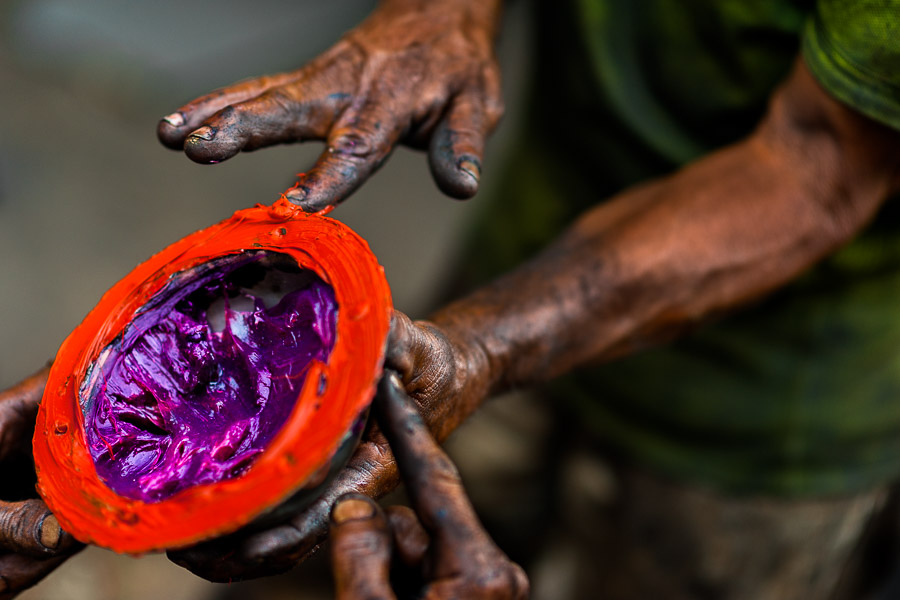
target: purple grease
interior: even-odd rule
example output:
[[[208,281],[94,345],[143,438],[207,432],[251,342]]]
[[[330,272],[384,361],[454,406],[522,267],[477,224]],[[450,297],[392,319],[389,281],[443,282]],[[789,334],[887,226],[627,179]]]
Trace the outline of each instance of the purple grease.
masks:
[[[326,361],[334,344],[337,308],[333,289],[309,271],[300,271],[292,260],[278,253],[256,252],[221,258],[177,274],[138,311],[123,333],[98,356],[82,388],[81,400],[89,449],[101,479],[118,495],[150,502],[160,501],[191,486],[234,478],[247,470],[284,424],[303,385],[311,361]],[[216,331],[208,321],[211,304],[224,302],[224,330]],[[270,280],[269,308],[257,292],[247,289]]]

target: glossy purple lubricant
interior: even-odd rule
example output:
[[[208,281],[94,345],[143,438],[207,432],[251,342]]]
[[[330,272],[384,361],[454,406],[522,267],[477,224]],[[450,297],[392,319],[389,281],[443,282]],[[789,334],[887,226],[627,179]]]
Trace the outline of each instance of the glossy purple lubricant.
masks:
[[[326,361],[334,343],[337,307],[332,288],[310,271],[300,270],[291,258],[275,253],[257,251],[218,259],[176,274],[137,314],[121,335],[103,351],[93,365],[80,394],[89,449],[101,479],[119,495],[149,502],[160,501],[190,486],[232,478],[243,473],[277,433],[291,411],[303,385],[311,361]]]

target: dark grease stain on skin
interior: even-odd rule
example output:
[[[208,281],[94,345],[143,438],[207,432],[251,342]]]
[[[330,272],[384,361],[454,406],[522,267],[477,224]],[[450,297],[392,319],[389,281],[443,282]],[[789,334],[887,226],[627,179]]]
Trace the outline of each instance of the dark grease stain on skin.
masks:
[[[89,448],[101,479],[118,495],[150,502],[159,501],[194,485],[225,480],[242,474],[275,436],[292,410],[312,360],[326,361],[334,344],[337,309],[333,289],[310,271],[300,270],[291,259],[276,253],[258,251],[219,259],[176,274],[138,313],[124,331],[96,360],[80,394]]]

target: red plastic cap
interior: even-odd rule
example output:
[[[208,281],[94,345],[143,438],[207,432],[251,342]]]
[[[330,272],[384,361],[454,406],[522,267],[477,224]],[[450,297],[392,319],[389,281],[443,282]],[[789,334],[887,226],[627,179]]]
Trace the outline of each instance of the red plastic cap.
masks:
[[[270,207],[261,205],[237,212],[229,219],[183,238],[138,266],[112,288],[62,344],[51,370],[36,423],[34,450],[39,492],[65,529],[80,540],[121,552],[138,553],[184,546],[232,532],[288,498],[331,459],[342,439],[371,401],[381,371],[392,308],[390,293],[383,271],[365,241],[342,223],[318,214],[308,214],[283,199]],[[166,284],[172,274],[219,257],[251,250],[266,250],[290,255],[301,268],[312,270],[334,289],[338,308],[336,341],[327,363],[313,362],[288,421],[246,473],[234,479],[191,487],[165,500],[149,504],[117,495],[100,480],[86,445],[83,417],[78,397],[88,367],[132,319],[136,311]]]

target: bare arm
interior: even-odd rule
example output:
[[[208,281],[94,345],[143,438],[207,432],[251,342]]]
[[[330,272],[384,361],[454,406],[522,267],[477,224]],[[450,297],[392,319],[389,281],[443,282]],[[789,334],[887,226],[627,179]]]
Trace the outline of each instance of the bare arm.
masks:
[[[899,187],[900,135],[859,115],[828,97],[799,62],[788,81],[774,94],[769,111],[755,132],[744,140],[700,160],[673,175],[627,191],[589,211],[543,253],[502,278],[436,313],[430,322],[413,322],[399,312],[394,317],[386,363],[401,373],[407,392],[418,401],[426,422],[438,440],[443,440],[491,394],[552,378],[578,366],[610,359],[670,338],[686,328],[759,297],[785,283],[853,237],[871,219],[882,202]],[[378,497],[397,485],[396,463],[383,437],[378,435],[364,441],[346,470],[315,505],[280,528],[254,534],[236,547],[190,549],[175,558],[208,578],[251,576],[285,569],[306,554],[324,537],[330,505],[344,492],[358,492]]]
[[[582,364],[610,359],[666,339],[701,320],[732,309],[781,286],[849,240],[872,219],[881,203],[898,188],[900,135],[834,101],[817,84],[800,61],[791,75],[773,96],[768,113],[755,132],[746,139],[709,156],[668,177],[629,190],[583,215],[563,236],[539,256],[508,275],[439,312],[432,320],[449,335],[484,357],[484,368],[476,369],[486,394],[551,378]]]

